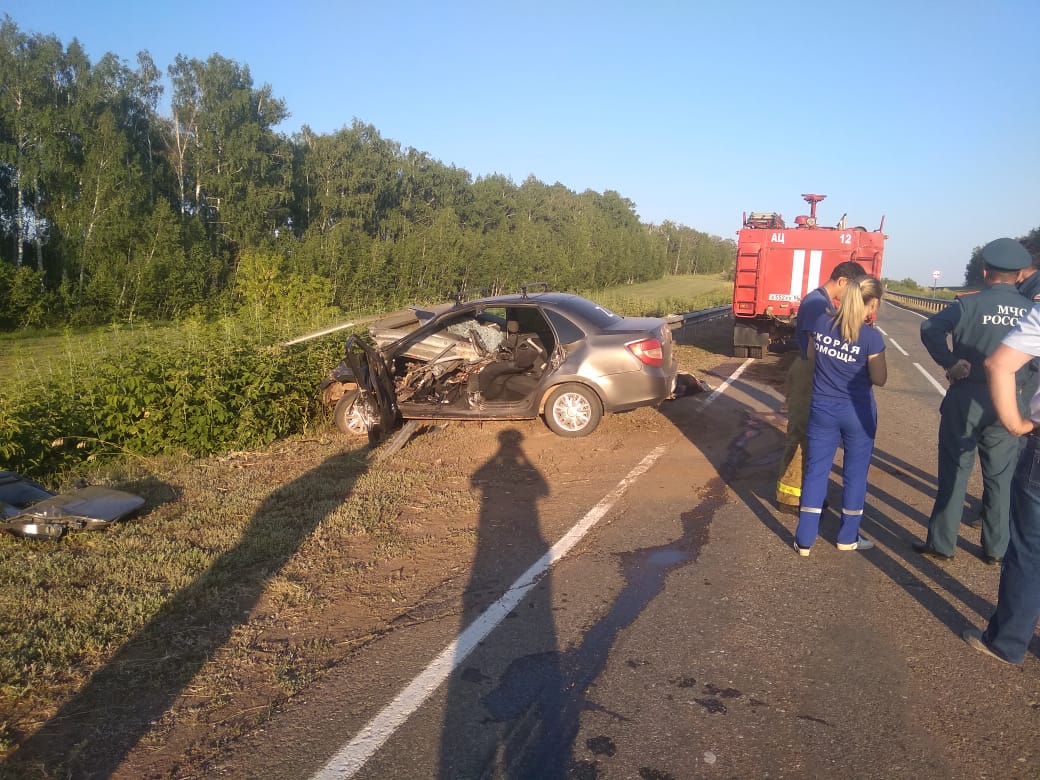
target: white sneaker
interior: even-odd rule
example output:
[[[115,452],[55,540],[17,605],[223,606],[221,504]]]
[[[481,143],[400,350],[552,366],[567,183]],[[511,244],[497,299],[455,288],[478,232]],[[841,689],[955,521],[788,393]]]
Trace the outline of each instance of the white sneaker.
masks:
[[[811,550],[811,548],[806,548],[800,547],[796,540],[793,543],[793,548],[797,551],[800,556],[805,557],[809,557]]]
[[[875,546],[874,542],[859,535],[858,536],[855,542],[843,544],[839,543],[836,545],[838,550],[845,551],[866,550],[874,548]]]

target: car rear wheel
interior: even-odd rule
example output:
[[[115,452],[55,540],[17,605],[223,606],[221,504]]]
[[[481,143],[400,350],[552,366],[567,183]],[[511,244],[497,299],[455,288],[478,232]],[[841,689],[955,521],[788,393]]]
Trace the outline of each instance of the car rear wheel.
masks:
[[[362,404],[358,402],[358,390],[350,390],[345,393],[336,404],[333,417],[335,425],[342,433],[353,436],[367,436],[370,426],[369,421]]]
[[[602,405],[597,395],[592,390],[577,384],[566,384],[557,388],[550,393],[545,406],[545,419],[548,426],[554,433],[564,437],[581,437],[592,433],[597,427],[602,417]]]

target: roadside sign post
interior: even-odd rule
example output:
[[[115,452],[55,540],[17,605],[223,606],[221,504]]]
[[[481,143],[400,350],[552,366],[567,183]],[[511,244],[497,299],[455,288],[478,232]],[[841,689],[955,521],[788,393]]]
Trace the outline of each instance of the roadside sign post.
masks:
[[[936,283],[941,274],[940,270],[935,270],[932,272],[933,286],[933,298],[935,294]]]

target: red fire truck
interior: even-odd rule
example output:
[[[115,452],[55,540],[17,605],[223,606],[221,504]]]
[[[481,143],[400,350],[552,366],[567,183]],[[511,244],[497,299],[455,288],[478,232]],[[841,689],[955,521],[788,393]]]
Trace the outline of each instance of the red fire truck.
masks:
[[[816,206],[827,196],[803,193],[804,200],[810,204],[810,214],[796,217],[794,226],[788,227],[779,213],[754,212],[743,215],[743,225],[738,237],[732,310],[734,318],[734,354],[739,357],[762,358],[771,344],[786,341],[793,333],[795,317],[801,299],[828,279],[835,266],[847,260],[859,262],[867,273],[880,278],[886,236],[883,232],[884,216],[878,229],[870,232],[863,226],[848,227],[844,214],[835,226],[822,226],[817,223]]]

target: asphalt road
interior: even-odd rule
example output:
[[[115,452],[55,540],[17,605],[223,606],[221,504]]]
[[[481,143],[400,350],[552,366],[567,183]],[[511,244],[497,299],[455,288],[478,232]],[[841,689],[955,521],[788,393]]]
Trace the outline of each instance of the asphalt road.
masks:
[[[567,491],[541,484],[537,464],[528,464],[507,543],[489,533],[477,550],[459,611],[389,634],[270,719],[263,732],[244,736],[212,770],[213,776],[287,778],[356,776],[362,778],[751,778],[812,777],[1022,778],[1039,776],[1040,666],[1032,655],[1021,668],[1004,666],[969,649],[960,638],[961,629],[984,624],[994,606],[999,570],[980,561],[979,532],[964,526],[956,559],[940,564],[913,553],[910,542],[923,537],[935,485],[935,448],[942,375],[919,344],[919,316],[886,304],[879,323],[888,340],[889,383],[877,392],[880,422],[863,530],[878,546],[867,552],[838,552],[833,545],[838,517],[829,512],[811,557],[801,559],[791,548],[795,518],[774,513],[771,498],[783,433],[778,358],[723,364],[708,381],[725,391],[665,408],[661,428],[632,436],[612,471],[587,477],[605,499],[576,505]],[[583,520],[590,527],[544,575],[523,575]],[[453,639],[478,620],[471,653],[451,652]],[[969,486],[973,506],[981,493],[977,473]],[[838,482],[832,481],[831,506],[841,506]]]

